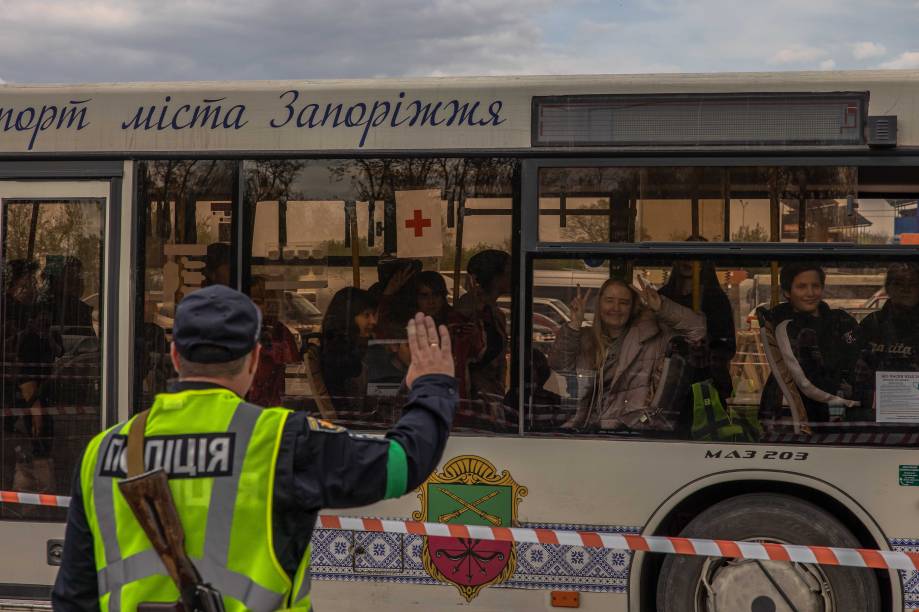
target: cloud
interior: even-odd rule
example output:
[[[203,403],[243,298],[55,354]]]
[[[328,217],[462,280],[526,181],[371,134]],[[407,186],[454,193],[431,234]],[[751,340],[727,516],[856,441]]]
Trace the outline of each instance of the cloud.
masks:
[[[882,63],[879,67],[889,69],[919,69],[919,51],[909,51],[901,54],[896,58],[887,62]]]
[[[5,12],[0,23],[0,73],[9,82],[78,82],[188,80],[354,78],[407,76],[745,71],[826,67],[866,68],[915,46],[910,18],[914,18],[913,0],[876,0],[885,10],[866,12],[862,0],[777,0],[755,3],[720,0],[459,0],[160,0],[154,5],[147,0],[28,0]],[[857,41],[868,31],[881,31],[885,32],[884,44]],[[909,61],[906,53],[890,62]],[[15,0],[0,0],[1,9]]]
[[[820,62],[819,66],[820,70],[833,70],[836,66],[836,62],[832,59],[827,59]]]
[[[340,0],[334,4],[325,0],[161,0],[154,12],[144,0],[126,0],[90,3],[90,18],[74,8],[70,0],[43,0],[23,13],[11,12],[0,24],[0,69],[8,79],[25,82],[72,82],[180,80],[347,78],[406,76],[543,74],[673,71],[680,68],[668,58],[644,58],[620,42],[612,49],[586,40],[573,45],[550,42],[544,22],[553,11],[562,12],[585,0],[386,0]],[[37,18],[41,12],[53,16],[43,22]],[[43,40],[39,54],[33,41]],[[605,42],[608,36],[591,37]]]
[[[865,41],[854,43],[851,48],[853,57],[859,60],[877,58],[886,54],[887,50],[884,45],[877,43]]]
[[[819,48],[796,45],[781,49],[772,56],[771,61],[776,64],[809,64],[823,57],[827,54],[825,50]]]
[[[21,23],[41,23],[46,28],[60,25],[65,27],[77,25],[85,29],[94,29],[103,31],[113,28],[127,28],[136,26],[143,21],[143,14],[139,5],[132,6],[130,2],[120,3],[97,1],[75,3],[61,2],[57,0],[33,0],[17,5],[16,10],[8,12],[6,18]]]
[[[584,20],[579,25],[579,30],[587,34],[603,34],[611,32],[615,30],[621,25],[616,22],[606,21],[600,21]]]

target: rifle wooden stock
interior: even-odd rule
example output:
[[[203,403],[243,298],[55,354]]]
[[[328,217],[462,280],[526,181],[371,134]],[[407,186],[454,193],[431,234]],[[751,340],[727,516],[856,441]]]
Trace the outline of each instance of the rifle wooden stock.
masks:
[[[195,610],[197,601],[196,589],[201,580],[199,573],[185,551],[184,543],[185,539],[183,528],[169,488],[167,475],[164,470],[159,469],[121,480],[118,484],[120,491],[164,564],[169,575],[180,591],[182,602],[187,610]]]

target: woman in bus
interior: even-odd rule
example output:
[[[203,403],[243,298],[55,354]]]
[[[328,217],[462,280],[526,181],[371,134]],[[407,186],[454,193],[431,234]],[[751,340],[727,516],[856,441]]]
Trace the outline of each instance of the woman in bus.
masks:
[[[857,357],[857,321],[844,310],[831,308],[823,299],[826,275],[822,268],[814,264],[795,262],[783,267],[780,274],[780,286],[786,301],[767,311],[761,312],[764,319],[772,324],[777,336],[786,334],[793,355],[782,356],[786,366],[792,357],[798,364],[791,369],[801,372],[806,380],[796,381],[809,422],[826,422],[830,420],[830,402],[842,406],[851,395],[850,377]],[[773,420],[780,416],[783,404],[783,393],[775,377],[772,373],[763,388],[760,403],[760,417],[765,420]],[[783,321],[789,321],[783,332],[779,328]]]
[[[550,367],[559,372],[589,371],[594,381],[592,387],[583,397],[576,414],[563,427],[592,430],[651,430],[672,431],[676,425],[675,419],[663,414],[665,406],[653,407],[652,400],[660,380],[661,370],[671,339],[681,335],[691,342],[700,342],[706,337],[705,317],[661,295],[647,283],[640,292],[618,279],[608,279],[601,287],[596,298],[594,323],[589,327],[582,327],[589,292],[581,293],[580,286],[571,305],[572,320],[562,327],[549,355]]]
[[[511,288],[510,254],[497,250],[486,250],[471,256],[467,266],[467,291],[457,302],[454,310],[449,317],[449,327],[454,343],[454,355],[461,397],[474,403],[462,402],[457,412],[455,425],[490,430],[506,427],[503,403],[506,390],[508,327],[504,313],[497,304],[498,298],[509,293]]]
[[[368,343],[373,334],[377,321],[377,302],[368,291],[347,286],[336,293],[329,304],[322,322],[321,335],[320,360],[322,379],[336,408],[358,409],[362,404],[366,389],[366,376],[365,359]]]
[[[732,396],[733,388],[730,372],[730,363],[736,352],[736,342],[733,310],[730,301],[718,282],[714,267],[709,261],[701,263],[699,276],[700,310],[706,319],[707,341],[690,347],[690,364],[694,368],[690,379],[694,382],[710,379],[722,399]],[[675,261],[667,282],[660,290],[660,294],[687,308],[693,307],[693,262],[686,260]]]

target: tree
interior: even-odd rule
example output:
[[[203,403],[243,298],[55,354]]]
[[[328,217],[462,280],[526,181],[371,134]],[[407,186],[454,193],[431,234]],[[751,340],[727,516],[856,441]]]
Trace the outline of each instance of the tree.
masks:
[[[8,260],[31,259],[46,266],[50,256],[74,257],[82,263],[85,295],[99,291],[102,238],[101,233],[103,208],[101,202],[43,202],[36,206],[31,202],[8,203],[5,236]],[[34,241],[29,249],[34,226]]]
[[[769,242],[769,234],[766,229],[759,222],[751,228],[749,225],[744,225],[738,228],[737,231],[732,234],[731,240],[737,242]]]
[[[874,245],[891,244],[893,240],[891,236],[884,232],[879,232],[866,231],[858,233],[857,237],[857,244],[863,244]]]

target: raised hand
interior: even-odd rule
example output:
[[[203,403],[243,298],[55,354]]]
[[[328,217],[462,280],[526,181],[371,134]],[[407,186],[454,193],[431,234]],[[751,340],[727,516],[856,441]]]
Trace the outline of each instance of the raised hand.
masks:
[[[411,279],[414,274],[414,269],[410,266],[403,266],[394,273],[387,283],[383,291],[383,295],[394,295]]]
[[[406,384],[410,388],[419,377],[431,374],[442,374],[454,377],[454,363],[450,336],[446,326],[441,325],[438,331],[432,318],[421,313],[417,313],[413,319],[409,321],[407,326],[408,342],[411,354],[411,362],[406,377]]]
[[[589,301],[590,290],[585,290],[582,295],[580,284],[576,286],[576,294],[570,305],[572,317],[568,324],[573,329],[580,330],[584,320],[587,305]]]
[[[639,277],[641,289],[640,296],[643,303],[654,312],[658,312],[662,306],[662,298],[658,292],[650,283],[644,282],[643,278]]]

